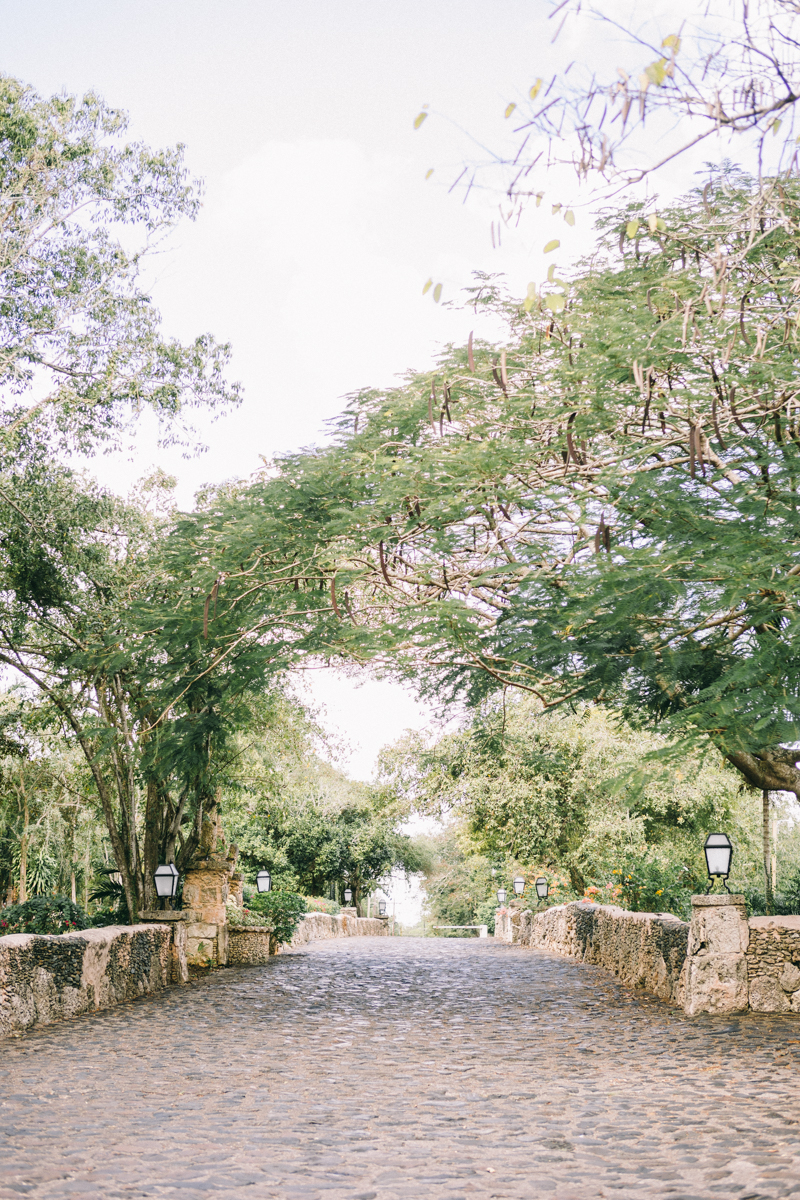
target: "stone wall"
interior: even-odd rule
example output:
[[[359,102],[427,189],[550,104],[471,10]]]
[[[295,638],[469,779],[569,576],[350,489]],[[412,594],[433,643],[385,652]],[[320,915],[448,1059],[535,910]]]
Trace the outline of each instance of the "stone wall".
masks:
[[[113,926],[60,935],[17,934],[0,937],[0,1037],[20,1033],[37,1024],[46,1024],[127,1001],[161,990],[170,984],[173,972],[171,947],[172,933],[169,925],[147,924],[125,927]]]
[[[749,943],[746,957],[750,1009],[763,1012],[800,1012],[800,916],[766,917],[752,917],[749,922]]]
[[[387,936],[389,929],[387,918],[367,918],[357,917],[355,909],[343,909],[339,915],[333,916],[323,913],[307,913],[298,927],[290,945],[294,947],[306,944],[312,940],[359,936]]]
[[[617,907],[578,902],[552,907],[537,913],[510,908],[497,911],[494,937],[500,941],[548,950],[601,966],[616,975],[626,986],[641,988],[683,1008],[689,1014],[755,1011],[800,1013],[800,916],[747,918],[743,896],[719,893],[693,897],[692,922],[686,923],[669,914],[634,913]]]
[[[260,965],[269,961],[270,954],[275,952],[271,944],[271,935],[269,926],[257,926],[239,927],[228,925],[228,936],[227,959],[228,965]]]
[[[257,965],[267,962],[271,954],[283,952],[305,945],[315,940],[357,936],[386,936],[388,932],[388,920],[379,918],[360,918],[355,915],[355,910],[346,909],[339,915],[333,916],[323,913],[308,913],[304,915],[290,943],[278,946],[270,937],[269,928],[264,926],[228,927],[228,955],[227,960],[229,965]]]
[[[686,958],[689,926],[672,915],[635,913],[613,906],[578,902],[549,908],[540,913],[522,912],[511,909],[496,917],[495,937],[503,941],[549,950],[601,966],[615,974],[628,986],[642,988],[672,1003],[680,1002],[681,972]]]

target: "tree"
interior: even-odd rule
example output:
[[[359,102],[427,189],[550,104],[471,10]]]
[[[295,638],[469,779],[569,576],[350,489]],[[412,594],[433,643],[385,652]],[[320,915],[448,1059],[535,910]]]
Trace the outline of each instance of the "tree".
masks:
[[[182,217],[194,217],[199,207],[199,189],[184,168],[182,147],[160,151],[122,140],[128,118],[94,95],[42,97],[14,78],[0,75],[0,219],[2,223],[0,333],[1,445],[3,466],[31,452],[47,437],[52,445],[78,446],[84,451],[119,438],[145,407],[156,413],[165,439],[186,442],[193,438],[185,416],[194,407],[223,407],[238,401],[238,388],[225,382],[224,371],[229,351],[204,334],[187,347],[160,334],[158,313],[139,281],[144,258]]]
[[[380,662],[440,696],[461,692],[473,701],[504,686],[528,689],[548,707],[579,698],[615,703],[632,722],[657,723],[674,741],[660,752],[685,756],[710,743],[758,790],[787,789],[799,795],[797,653],[797,395],[794,377],[797,319],[798,188],[794,181],[755,182],[730,169],[670,210],[629,205],[602,218],[597,252],[567,281],[554,280],[520,305],[505,296],[497,281],[481,280],[472,297],[475,307],[506,316],[510,334],[504,346],[479,341],[445,351],[433,372],[413,373],[398,388],[357,394],[338,423],[335,445],[281,460],[270,478],[217,497],[194,521],[193,544],[203,546],[206,580],[220,579],[220,656],[245,646]]]
[[[549,184],[555,207],[570,225],[575,223],[574,207],[565,200],[565,176],[552,180],[553,167],[571,167],[582,190],[574,190],[577,203],[592,206],[654,177],[658,188],[659,172],[686,164],[699,149],[709,158],[720,147],[759,175],[791,172],[797,165],[797,130],[798,14],[794,3],[771,0],[755,8],[746,1],[735,5],[712,3],[676,28],[657,28],[655,17],[637,12],[635,25],[595,8],[585,9],[580,0],[555,0],[548,17],[554,20],[554,43],[565,26],[574,38],[583,36],[599,57],[624,64],[606,74],[591,53],[587,61],[572,61],[548,78],[534,78],[526,95],[519,95],[505,107],[505,135],[493,144],[486,158],[465,163],[449,190],[469,194],[473,188],[494,191],[499,197],[500,222],[513,227],[533,200],[538,208]],[[422,129],[428,113],[423,111],[415,120],[415,128]]]
[[[224,379],[229,350],[204,334],[187,346],[162,335],[158,313],[140,282],[144,260],[182,217],[194,217],[199,206],[199,186],[187,176],[181,147],[158,152],[123,140],[127,118],[93,95],[44,99],[12,77],[0,77],[0,217],[4,232],[0,263],[3,299],[0,309],[0,502],[3,532],[0,541],[0,661],[39,690],[91,772],[132,915],[152,898],[151,872],[160,854],[190,853],[200,833],[183,829],[188,813],[200,825],[210,783],[206,767],[218,717],[212,680],[189,691],[166,729],[163,652],[149,646],[130,620],[134,605],[152,596],[152,569],[163,586],[164,574],[150,561],[159,530],[141,512],[110,499],[53,462],[53,452],[118,444],[145,407],[157,414],[163,441],[197,442],[186,418],[193,408],[224,409],[239,400],[239,388]],[[141,786],[147,794],[142,847],[138,846]]]
[[[532,696],[515,694],[488,702],[463,728],[433,740],[410,734],[382,754],[382,783],[395,789],[416,812],[448,822],[445,843],[447,894],[454,899],[453,880],[461,879],[471,903],[478,904],[490,893],[489,866],[500,871],[494,885],[508,886],[514,874],[567,875],[574,895],[582,896],[590,883],[605,886],[624,863],[649,859],[664,873],[677,866],[691,879],[702,877],[702,845],[707,833],[720,825],[732,831],[736,842],[735,876],[749,885],[754,852],[754,822],[747,819],[750,790],[729,766],[692,757],[678,768],[667,765],[650,775],[642,770],[642,760],[663,746],[664,738],[626,726],[601,706],[579,704],[570,709],[546,712]],[[471,878],[479,889],[465,886]]]

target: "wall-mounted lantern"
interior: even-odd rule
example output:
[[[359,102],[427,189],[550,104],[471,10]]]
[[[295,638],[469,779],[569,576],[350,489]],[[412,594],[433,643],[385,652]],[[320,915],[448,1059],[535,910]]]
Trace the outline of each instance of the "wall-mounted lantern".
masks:
[[[496,894],[499,905],[504,905],[506,901],[507,894],[506,889],[502,887],[498,889]]]
[[[523,876],[516,876],[513,881],[513,890],[517,896],[522,896],[525,889],[525,881]]]
[[[544,877],[538,877],[535,882],[535,888],[539,900],[547,899],[549,892],[549,881]]]
[[[352,901],[353,897],[353,893],[350,888],[346,888],[343,893],[344,899],[346,905],[350,905]]]
[[[257,891],[260,893],[265,893],[271,891],[271,877],[269,871],[265,870],[262,870],[257,873],[256,881]]]
[[[154,882],[157,896],[161,899],[171,899],[176,896],[179,875],[176,866],[172,863],[158,865],[154,873]]]

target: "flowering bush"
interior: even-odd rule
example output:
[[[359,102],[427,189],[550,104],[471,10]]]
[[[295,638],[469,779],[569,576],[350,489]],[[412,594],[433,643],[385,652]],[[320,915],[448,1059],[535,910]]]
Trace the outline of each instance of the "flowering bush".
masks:
[[[321,897],[305,897],[308,912],[320,912],[332,915],[337,915],[341,912],[341,907],[337,902]]]
[[[19,933],[56,934],[79,931],[88,928],[91,924],[91,920],[84,911],[67,896],[49,896],[39,895],[21,904],[12,905],[0,910],[0,936]]]
[[[228,924],[232,927],[242,927],[263,926],[269,923],[263,914],[253,911],[247,903],[242,908],[232,902],[228,902],[226,906],[227,919]]]

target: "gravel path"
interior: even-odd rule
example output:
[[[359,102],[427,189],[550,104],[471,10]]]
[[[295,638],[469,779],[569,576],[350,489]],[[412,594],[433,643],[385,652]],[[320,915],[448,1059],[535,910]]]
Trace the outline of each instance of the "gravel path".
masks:
[[[140,1197],[362,1200],[489,1198],[576,1200],[592,1197],[751,1200],[800,1194],[799,1018],[786,1017],[694,1018],[618,986],[602,971],[548,954],[478,940],[354,939],[316,943],[260,967],[223,970],[189,987],[0,1043],[0,1197],[79,1197],[83,1200]]]

